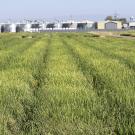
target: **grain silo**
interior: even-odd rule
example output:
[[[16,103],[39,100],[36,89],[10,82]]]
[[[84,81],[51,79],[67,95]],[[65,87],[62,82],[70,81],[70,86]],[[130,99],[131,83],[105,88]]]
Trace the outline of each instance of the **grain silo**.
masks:
[[[10,32],[10,24],[4,23],[2,24],[1,25],[1,33],[8,32]]]
[[[16,25],[17,24],[14,23],[10,24],[10,32],[14,32],[12,33],[16,32]]]

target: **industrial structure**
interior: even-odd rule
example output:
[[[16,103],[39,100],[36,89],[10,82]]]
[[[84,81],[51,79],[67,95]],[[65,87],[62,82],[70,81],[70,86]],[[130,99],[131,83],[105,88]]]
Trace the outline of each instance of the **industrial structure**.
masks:
[[[87,21],[80,21],[68,20],[70,21],[54,22],[43,22],[33,21],[33,22],[31,21],[23,23],[0,23],[0,32],[37,32],[51,30],[74,30],[81,29],[79,30],[83,29],[81,30],[88,29],[95,29],[94,25],[95,23],[96,22],[85,20]]]
[[[53,31],[64,31],[68,30],[73,31],[79,30],[77,31],[85,30],[83,31],[87,30],[89,31],[96,30],[113,30],[130,29],[135,29],[135,21],[131,21],[128,23],[124,24],[120,21],[100,21],[96,22],[87,20],[80,21],[76,21],[72,20],[65,21],[49,22],[41,21],[35,20],[37,21],[31,21],[27,20],[27,21],[10,23],[11,22],[5,23],[0,23],[0,31],[1,33],[8,32],[36,32]]]
[[[131,29],[135,29],[135,22],[129,22],[129,28]]]
[[[100,30],[105,30],[103,29],[108,30],[117,30],[122,29],[123,25],[122,27],[122,22],[118,21],[99,21],[101,22],[97,22],[97,29]]]

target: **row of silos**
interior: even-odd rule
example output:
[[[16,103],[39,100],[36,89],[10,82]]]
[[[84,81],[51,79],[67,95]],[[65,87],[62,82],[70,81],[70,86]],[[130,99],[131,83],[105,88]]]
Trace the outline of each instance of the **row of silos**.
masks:
[[[84,21],[69,21],[61,22],[59,23],[59,27],[55,27],[55,29],[68,29],[72,30],[81,29],[90,29],[94,28],[94,26],[95,22],[91,21],[86,21],[88,20]]]
[[[1,23],[0,26],[0,31],[1,33],[6,32],[16,32],[16,25],[14,24],[5,23]]]
[[[30,26],[29,28],[30,25],[25,24],[21,24],[17,23],[19,24],[11,23],[1,23],[0,26],[0,31],[1,33],[8,32],[14,32],[12,33],[17,32],[21,32],[30,31]]]
[[[0,26],[0,32],[27,32],[37,32],[47,30],[63,30],[68,29],[72,30],[81,29],[89,29],[94,28],[94,22],[90,21],[79,21],[81,22],[73,21],[66,21],[64,22],[51,22],[53,23],[47,22],[41,22],[39,23],[35,22],[37,23],[32,22],[22,23],[1,23]]]
[[[34,22],[16,23],[0,23],[0,32],[39,32],[49,30],[117,30],[125,28],[135,28],[135,22],[131,23],[130,23],[123,25],[122,22],[118,21],[102,21],[96,22],[87,20],[81,21],[77,21],[69,20],[71,21],[54,22]]]

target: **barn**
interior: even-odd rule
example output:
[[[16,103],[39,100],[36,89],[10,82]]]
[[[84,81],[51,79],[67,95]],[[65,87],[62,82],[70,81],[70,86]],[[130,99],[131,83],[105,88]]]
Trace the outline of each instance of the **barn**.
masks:
[[[115,30],[122,29],[122,22],[118,21],[99,21],[101,22],[97,22],[97,29],[100,30]]]

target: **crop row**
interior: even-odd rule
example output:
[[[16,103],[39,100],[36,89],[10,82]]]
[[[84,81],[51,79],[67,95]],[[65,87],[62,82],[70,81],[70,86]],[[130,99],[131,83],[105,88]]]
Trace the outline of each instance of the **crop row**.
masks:
[[[21,34],[17,35],[2,35],[0,45],[0,115],[0,134],[5,135],[47,135],[45,134],[54,135],[66,135],[71,134],[84,135],[88,134],[92,135],[125,134],[135,134],[135,91],[134,93],[135,87],[134,83],[135,81],[134,41],[120,39],[96,37],[91,37],[90,34],[56,34],[58,33],[50,34],[46,34],[26,34],[25,36]],[[127,52],[128,49],[131,53]]]

